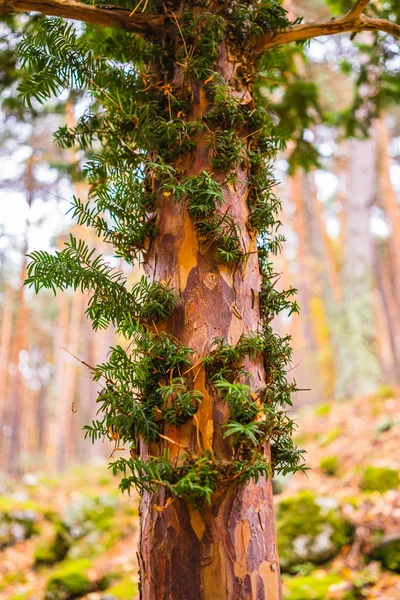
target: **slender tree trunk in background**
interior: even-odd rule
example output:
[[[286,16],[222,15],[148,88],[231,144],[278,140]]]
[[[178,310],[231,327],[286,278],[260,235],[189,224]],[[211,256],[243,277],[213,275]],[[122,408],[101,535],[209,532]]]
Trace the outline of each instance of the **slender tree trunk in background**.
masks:
[[[40,456],[40,462],[44,464],[45,449],[46,445],[48,413],[48,395],[49,387],[41,385],[36,397],[36,420],[35,418],[37,432],[36,445],[36,453],[39,458]]]
[[[62,390],[60,392],[58,401],[59,405],[58,431],[57,442],[57,469],[62,470],[65,466],[66,460],[72,456],[73,448],[72,435],[73,437],[72,420],[75,411],[73,403],[75,398],[77,371],[78,364],[76,357],[79,352],[79,346],[81,330],[81,323],[83,310],[84,296],[79,290],[73,295],[68,330],[68,338],[67,345],[61,350],[64,354],[64,374]]]
[[[91,423],[99,406],[94,401],[98,394],[99,390],[99,385],[88,375],[86,371],[81,372],[78,368],[77,387],[77,396],[78,398],[76,407],[77,411],[76,416],[79,422],[79,426],[74,426],[74,459],[80,462],[85,460],[88,456],[93,456],[97,444],[90,444],[88,448],[87,442],[81,434],[82,428],[86,424]],[[90,321],[84,317],[81,323],[81,329],[80,333],[82,340],[80,348],[80,352],[86,362],[91,365],[98,364],[95,357],[94,346],[100,344],[99,334],[103,333],[97,331],[95,341]]]
[[[76,408],[77,412],[73,421],[74,458],[78,462],[90,460],[100,456],[110,456],[114,445],[106,439],[89,445],[82,435],[82,428],[98,417],[98,411],[99,405],[94,401],[102,387],[87,374],[87,369],[82,366],[77,373],[77,397]],[[89,318],[84,317],[81,323],[80,335],[81,339],[80,354],[88,364],[93,365],[99,364],[105,361],[110,347],[115,346],[115,330],[111,327],[105,330],[97,331],[94,335]]]
[[[0,406],[2,407],[5,400],[5,394],[7,378],[7,368],[9,360],[9,355],[11,343],[13,312],[13,307],[15,291],[12,285],[7,285],[5,292],[2,307],[3,307],[0,334]]]
[[[23,421],[22,413],[25,407],[25,393],[23,379],[22,375],[19,369],[19,363],[20,351],[25,347],[28,334],[27,331],[29,325],[27,317],[27,311],[24,298],[24,282],[26,278],[27,266],[27,260],[26,256],[28,249],[29,214],[34,199],[35,189],[34,167],[36,158],[34,154],[26,160],[25,179],[25,189],[27,194],[28,216],[25,226],[24,237],[22,252],[22,261],[18,291],[16,319],[13,331],[13,339],[11,355],[11,364],[14,365],[10,381],[10,425],[11,429],[10,446],[8,461],[8,472],[13,475],[18,472],[21,447],[21,425]]]
[[[288,191],[290,200],[294,203],[295,207],[294,221],[293,225],[297,238],[296,262],[298,266],[295,284],[299,291],[301,310],[300,320],[303,326],[303,336],[306,342],[299,350],[302,357],[301,363],[306,367],[304,375],[301,371],[300,387],[309,388],[312,380],[312,390],[308,397],[308,401],[318,401],[322,395],[328,396],[332,393],[334,368],[332,364],[332,353],[326,312],[323,294],[328,287],[324,284],[326,277],[326,268],[321,256],[321,245],[318,236],[317,221],[313,204],[313,195],[304,171],[298,169],[295,175],[288,180]],[[315,377],[315,370],[317,362],[318,377]],[[296,379],[300,376],[296,373]]]
[[[390,139],[389,132],[383,116],[375,121],[375,126],[377,145],[377,168],[379,188],[379,199],[386,215],[390,223],[391,231],[390,245],[392,257],[394,290],[398,308],[398,314],[400,314],[400,210],[395,191],[392,185],[390,177],[390,158],[388,152],[388,148]]]
[[[146,600],[222,600],[230,598],[244,600],[276,600],[280,598],[279,568],[274,527],[272,483],[261,477],[258,482],[234,483],[222,492],[213,496],[211,507],[205,506],[199,509],[182,499],[175,499],[171,504],[166,503],[164,488],[155,494],[145,493],[141,501],[141,535],[138,555],[141,574],[141,599]],[[262,283],[256,250],[256,237],[250,234],[246,225],[249,212],[247,205],[248,172],[237,167],[237,182],[225,187],[225,209],[230,205],[230,213],[237,221],[248,257],[243,266],[229,267],[216,262],[214,248],[199,243],[184,203],[165,197],[158,202],[157,235],[145,257],[145,270],[155,281],[170,281],[182,300],[167,325],[167,330],[185,345],[194,349],[193,361],[207,355],[214,337],[223,336],[229,344],[236,344],[242,334],[257,330],[260,323],[259,305],[254,301]],[[194,419],[178,429],[166,424],[164,434],[174,442],[168,444],[172,462],[177,461],[190,450],[198,453],[207,448],[228,462],[232,456],[232,449],[223,437],[221,425],[228,420],[229,408],[206,383],[204,367],[199,366],[191,371],[194,387],[205,394]],[[197,147],[192,157],[184,157],[179,167],[187,176],[196,175],[205,170],[212,172],[210,151],[205,134],[197,133]],[[208,103],[201,86],[194,83],[193,101],[188,119],[194,119],[205,112]],[[227,83],[233,80],[234,66],[228,59],[229,54],[224,42],[220,50],[219,69]],[[264,370],[261,358],[245,365],[252,376],[255,390],[264,382]],[[163,450],[158,445],[142,446],[140,456],[157,455]],[[246,102],[243,90],[237,94]]]
[[[346,227],[345,211],[344,206],[347,200],[346,199],[348,183],[349,163],[349,142],[343,141],[333,159],[333,169],[338,181],[335,199],[338,209],[339,231],[337,246],[339,250],[338,264],[343,265],[344,259],[343,253],[344,243],[344,239]],[[343,294],[343,284],[342,277],[340,277],[340,287]]]
[[[303,185],[303,173],[298,169],[294,175],[288,179],[288,191],[290,200],[294,203],[295,207],[294,222],[294,228],[297,238],[297,243],[296,260],[298,267],[297,271],[298,275],[295,284],[299,291],[300,304],[302,306],[304,333],[307,354],[315,353],[317,349],[315,337],[312,325],[311,306],[311,301],[313,290],[312,271],[311,264],[312,260],[310,255],[308,242],[309,238],[306,220],[306,216]]]
[[[390,365],[386,369],[391,380],[400,381],[400,348],[398,342],[400,338],[400,332],[398,314],[398,307],[394,296],[388,257],[382,258],[378,248],[375,248],[375,259],[374,261],[376,285],[381,299],[382,311],[381,309],[383,325],[382,328],[386,335],[387,339],[386,347],[390,350],[384,354],[387,358],[386,361]],[[387,357],[388,353],[391,357]]]
[[[26,319],[26,309],[24,297],[24,283],[26,276],[26,271],[27,261],[25,257],[27,249],[25,244],[23,255],[23,261],[21,266],[20,277],[16,301],[16,313],[10,359],[11,372],[10,370],[8,401],[10,408],[8,424],[11,430],[10,441],[7,456],[7,472],[11,475],[16,475],[19,469],[19,463],[21,444],[21,428],[24,387],[21,373],[19,367],[20,351],[24,348],[25,340],[25,330],[27,326]]]
[[[35,415],[37,389],[35,388],[33,363],[35,351],[34,342],[34,319],[29,304],[25,302],[25,314],[24,343],[23,347],[24,353],[24,359],[23,363],[27,364],[28,368],[26,372],[27,376],[25,380],[24,370],[21,374],[22,380],[22,395],[23,403],[21,408],[20,421],[20,428],[22,432],[20,444],[20,463],[24,470],[28,470],[35,467],[35,453],[37,433],[36,424],[36,413]]]
[[[339,396],[359,395],[370,392],[381,382],[381,369],[377,358],[376,337],[373,309],[371,299],[373,275],[373,248],[370,230],[370,209],[376,194],[376,155],[375,140],[371,138],[364,141],[352,139],[347,147],[350,153],[349,162],[349,178],[348,191],[344,207],[345,213],[343,283],[342,335],[343,342],[339,348],[339,362],[337,390]]]
[[[390,159],[388,151],[390,139],[389,131],[383,116],[375,121],[375,128],[377,143],[377,166],[379,189],[379,199],[390,225],[391,235],[388,243],[390,256],[384,265],[377,266],[377,273],[381,284],[380,288],[387,324],[387,331],[390,342],[394,379],[400,382],[400,209],[396,194],[390,179]]]
[[[380,300],[380,304],[378,311],[377,320],[379,320],[380,330],[382,338],[382,343],[383,363],[385,367],[385,374],[387,379],[396,381],[400,379],[400,355],[397,349],[397,345],[396,341],[398,334],[397,306],[395,300],[388,270],[387,259],[383,261],[380,255],[379,248],[375,248],[374,264],[376,285]]]
[[[54,383],[55,387],[55,393],[53,394],[56,404],[54,408],[54,419],[52,425],[52,437],[49,449],[51,457],[51,464],[56,470],[58,454],[60,446],[64,447],[64,442],[59,438],[64,436],[64,430],[60,428],[60,424],[63,412],[64,401],[63,400],[63,392],[65,384],[65,351],[61,348],[66,348],[68,343],[68,326],[69,306],[68,295],[59,293],[57,296],[57,316],[56,335],[54,339],[55,373]]]
[[[312,274],[311,319],[318,351],[318,359],[323,397],[332,397],[336,375],[336,366],[334,356],[335,337],[334,332],[334,320],[336,316],[341,293],[339,275],[332,251],[332,246],[328,237],[322,213],[322,205],[318,198],[315,184],[312,178],[312,174],[303,173],[303,186],[304,210],[308,226],[306,242],[309,247]]]
[[[7,285],[4,296],[1,326],[0,349],[0,440],[0,468],[5,469],[5,450],[8,443],[7,438],[5,434],[7,430],[2,428],[5,427],[8,420],[7,416],[9,412],[9,407],[7,399],[7,384],[9,373],[8,369],[10,362],[11,341],[13,320],[13,314],[15,291],[11,285]]]
[[[305,176],[306,182],[306,196],[309,200],[310,210],[313,216],[313,236],[315,240],[315,255],[319,257],[318,266],[320,270],[321,282],[322,288],[327,289],[332,301],[336,307],[340,304],[342,293],[341,284],[337,262],[334,255],[332,247],[332,241],[329,237],[326,228],[323,216],[323,207],[317,196],[317,192],[315,183],[312,178],[312,173]]]

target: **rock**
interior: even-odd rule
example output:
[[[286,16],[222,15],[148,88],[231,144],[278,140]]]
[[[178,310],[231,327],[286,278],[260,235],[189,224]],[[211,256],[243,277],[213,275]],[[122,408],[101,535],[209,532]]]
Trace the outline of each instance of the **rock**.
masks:
[[[22,482],[26,485],[30,487],[35,487],[39,485],[39,478],[37,474],[35,473],[26,473],[22,478]]]
[[[386,569],[398,572],[400,572],[400,533],[395,533],[395,534],[384,536],[375,545],[372,549],[369,556],[373,559],[381,562],[382,566]]]
[[[339,584],[341,580],[336,574],[328,574],[318,572],[302,577],[292,577],[287,583],[287,592],[285,595],[285,600],[325,600],[330,597],[330,590]]]
[[[277,536],[281,567],[282,571],[289,571],[295,566],[307,563],[320,564],[328,560],[337,554],[343,545],[347,544],[351,537],[351,526],[341,516],[336,500],[328,497],[319,498],[308,492],[303,492],[295,496],[284,499],[278,504],[277,513]]]
[[[91,565],[90,561],[84,560],[69,561],[53,572],[47,583],[44,600],[71,600],[89,593],[91,587],[87,572]]]
[[[52,564],[61,561],[66,557],[71,545],[71,539],[67,531],[61,523],[57,523],[55,526],[55,534],[52,540],[43,542],[36,548],[34,553],[35,565],[48,564]]]
[[[132,580],[132,575],[124,578],[120,581],[105,591],[102,597],[102,600],[131,600],[137,594],[138,590],[137,584]]]
[[[400,477],[398,471],[396,470],[384,467],[367,466],[365,469],[361,478],[360,485],[360,489],[367,491],[377,491],[383,493],[389,490],[394,489],[400,484]]]
[[[73,539],[78,539],[86,535],[93,530],[106,531],[111,527],[113,517],[115,517],[116,499],[107,495],[97,497],[87,496],[81,497],[67,508],[62,519],[62,523],[65,528]]]
[[[5,547],[22,541],[31,537],[39,531],[37,525],[39,517],[36,511],[31,508],[28,503],[25,507],[24,503],[20,503],[18,508],[13,508],[12,498],[8,504],[4,501],[0,502],[0,549]]]
[[[337,456],[326,456],[320,460],[319,466],[322,471],[327,475],[329,476],[333,476],[337,475],[339,468],[339,460]]]

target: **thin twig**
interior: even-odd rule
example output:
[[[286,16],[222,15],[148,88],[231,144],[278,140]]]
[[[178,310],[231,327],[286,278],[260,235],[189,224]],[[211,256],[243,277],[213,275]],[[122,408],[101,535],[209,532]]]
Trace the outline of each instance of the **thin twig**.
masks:
[[[201,363],[202,363],[203,359],[201,358],[189,368],[185,371],[184,370],[183,375],[186,375],[188,373]]]
[[[200,436],[200,429],[198,420],[196,415],[193,415],[194,422],[195,422],[196,429],[196,433],[197,445],[199,451],[201,449]]]
[[[160,433],[157,435],[170,443],[171,443],[186,451],[187,452],[189,452],[189,449],[186,447],[180,444],[167,436],[164,435]]]

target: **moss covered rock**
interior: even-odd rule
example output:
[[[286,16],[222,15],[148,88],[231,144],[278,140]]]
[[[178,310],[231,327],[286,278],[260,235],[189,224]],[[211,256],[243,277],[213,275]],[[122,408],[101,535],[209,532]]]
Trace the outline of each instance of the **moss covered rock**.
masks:
[[[62,518],[62,524],[73,539],[78,539],[95,530],[102,531],[106,531],[111,528],[116,508],[116,497],[108,495],[102,495],[100,496],[82,496],[69,506],[65,511]]]
[[[138,588],[136,583],[132,581],[132,577],[126,577],[106,590],[103,597],[109,600],[132,600],[136,595],[138,591]]]
[[[86,560],[78,560],[76,561],[69,561],[58,568],[54,570],[47,583],[45,595],[45,600],[70,600],[87,594],[90,590],[90,583],[87,572],[91,565],[90,561]]]
[[[10,498],[0,497],[0,549],[24,540],[29,538],[38,533],[38,527],[39,515],[34,504],[27,502],[23,502]]]
[[[55,532],[54,537],[50,540],[45,541],[39,544],[35,550],[34,555],[35,565],[47,564],[52,564],[61,561],[66,557],[71,545],[71,539],[65,527],[60,523],[55,523]]]
[[[287,581],[287,593],[284,594],[284,600],[325,600],[328,596],[330,587],[336,584],[340,581],[340,577],[333,573],[323,574],[316,572],[315,574],[311,574],[303,577],[294,577]]]
[[[338,473],[339,467],[339,460],[337,456],[327,456],[321,459],[319,464],[320,468],[326,475],[330,476],[334,476]]]
[[[377,491],[383,493],[398,486],[400,482],[399,472],[396,470],[384,467],[367,466],[363,473],[360,482],[360,488],[366,491]]]
[[[297,495],[283,500],[279,503],[277,511],[277,536],[281,567],[282,571],[290,571],[294,566],[308,563],[319,564],[328,560],[337,554],[341,547],[349,542],[351,538],[351,527],[340,515],[336,500],[327,497],[321,498],[307,492],[303,492]]]
[[[388,569],[393,571],[400,572],[400,534],[398,533],[382,537],[379,542],[375,544],[370,554],[370,558],[380,561],[385,569]]]

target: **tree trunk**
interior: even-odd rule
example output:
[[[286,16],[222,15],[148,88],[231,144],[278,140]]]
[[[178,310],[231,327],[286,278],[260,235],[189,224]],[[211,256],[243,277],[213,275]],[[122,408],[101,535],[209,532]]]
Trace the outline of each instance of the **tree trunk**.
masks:
[[[5,469],[6,465],[6,448],[8,441],[5,434],[8,426],[8,417],[10,410],[7,394],[7,384],[9,377],[9,370],[12,336],[13,314],[15,291],[10,284],[6,288],[3,300],[3,306],[1,326],[0,347],[0,469]]]
[[[77,372],[77,361],[76,357],[78,353],[81,330],[82,311],[84,302],[84,296],[80,291],[76,291],[72,299],[70,317],[70,321],[68,327],[68,341],[66,347],[59,350],[64,353],[64,375],[62,389],[59,390],[58,405],[59,415],[57,421],[58,428],[57,443],[57,457],[56,461],[58,470],[65,468],[66,461],[71,458],[73,453],[72,434],[72,430],[73,404],[75,396]]]
[[[215,246],[199,242],[185,204],[170,197],[159,198],[157,219],[158,233],[145,256],[145,270],[152,279],[158,281],[170,281],[182,300],[167,323],[167,330],[183,344],[194,349],[192,375],[194,388],[202,392],[204,396],[195,417],[179,429],[166,424],[164,432],[172,463],[178,464],[188,450],[198,453],[207,448],[228,463],[232,460],[232,447],[223,436],[222,426],[229,419],[229,407],[215,393],[207,381],[204,366],[196,363],[210,351],[214,338],[221,336],[230,344],[236,344],[242,334],[256,331],[260,325],[258,298],[261,282],[256,235],[249,232],[247,225],[249,214],[247,203],[249,171],[237,167],[237,182],[224,185],[224,205],[220,208],[221,214],[228,210],[238,224],[246,258],[242,265],[225,266],[215,260]],[[141,503],[141,532],[139,554],[141,577],[141,599],[146,600],[229,600],[277,600],[281,597],[279,571],[274,524],[271,480],[261,478],[256,484],[252,480],[240,485],[235,483],[213,496],[211,505],[197,508],[180,498],[168,504],[164,489],[155,494],[144,493]],[[211,164],[211,150],[203,131],[196,136],[197,147],[193,154],[182,158],[178,168],[186,176],[198,175],[206,170],[222,183],[225,176],[214,171]],[[188,119],[195,119],[206,112],[208,102],[200,84],[193,84],[193,101]],[[219,69],[226,82],[233,82],[234,64],[224,42],[220,48]],[[261,357],[244,365],[251,374],[254,390],[261,387],[266,378]],[[163,449],[158,445],[141,448],[141,458],[162,453]],[[252,100],[247,91],[230,89],[231,95],[241,96],[243,104]]]
[[[391,279],[390,267],[391,267],[387,253],[381,256],[380,248],[375,243],[375,254],[374,258],[375,278],[378,294],[379,292],[381,303],[380,314],[382,325],[382,333],[387,341],[384,348],[385,358],[385,362],[387,365],[386,370],[390,379],[396,381],[400,381],[400,353],[398,350],[398,340],[400,339],[399,326],[398,310]]]
[[[163,510],[155,510],[153,506],[165,506],[165,490],[153,496],[146,494],[141,501],[141,534],[139,559],[142,585],[141,598],[148,600],[209,600],[252,599],[277,600],[281,597],[279,589],[279,568],[275,541],[272,493],[270,484],[260,479],[259,484],[251,483],[232,486],[217,498],[213,498],[212,506],[199,510],[179,499]]]
[[[338,349],[338,373],[337,392],[340,397],[358,395],[372,392],[382,381],[381,367],[378,360],[376,345],[376,333],[371,296],[373,277],[373,249],[370,228],[370,210],[376,194],[376,155],[375,140],[373,138],[366,140],[351,140],[349,145],[350,159],[348,193],[344,204],[345,218],[344,241],[343,286],[343,304],[341,328],[341,343]]]
[[[298,266],[297,271],[297,280],[295,284],[299,291],[299,295],[301,303],[303,316],[304,337],[306,344],[306,351],[308,355],[317,353],[317,348],[313,325],[313,321],[311,313],[311,302],[314,291],[313,287],[315,282],[313,277],[312,260],[309,243],[310,235],[306,220],[307,217],[305,207],[303,184],[303,171],[297,170],[295,174],[288,179],[289,197],[295,206],[294,223],[294,227],[297,239],[296,261]]]
[[[27,250],[25,244],[23,252],[23,260],[20,273],[20,278],[17,295],[17,305],[12,345],[10,359],[11,370],[9,384],[9,401],[10,405],[9,422],[11,432],[7,464],[7,472],[11,475],[16,475],[20,467],[19,461],[20,457],[21,441],[21,430],[23,399],[24,389],[22,377],[19,367],[20,351],[24,348],[26,321],[26,307],[24,297],[24,283],[26,276],[26,266],[27,262],[25,255]]]
[[[395,191],[392,185],[390,177],[390,161],[388,153],[388,148],[390,139],[389,136],[388,128],[383,117],[376,120],[375,125],[377,144],[377,167],[379,188],[379,195],[382,206],[389,221],[392,234],[390,240],[390,244],[392,256],[394,291],[399,311],[400,309],[400,210]]]
[[[274,529],[271,481],[261,480],[256,484],[233,485],[212,502],[212,507],[197,509],[182,500],[176,500],[166,508],[164,491],[143,496],[141,504],[141,535],[139,555],[143,600],[200,600],[237,598],[270,600],[279,598],[279,570]],[[252,290],[259,291],[260,279],[257,255],[251,254],[242,273],[216,264],[211,250],[198,247],[193,226],[184,206],[170,200],[160,205],[160,232],[148,257],[147,268],[156,280],[173,280],[175,288],[183,299],[170,324],[171,332],[181,341],[195,350],[194,361],[206,355],[215,337],[222,336],[231,344],[236,344],[241,335],[257,328],[259,317],[258,305],[252,303]],[[169,426],[164,434],[175,442],[169,445],[172,458],[178,461],[187,448],[196,451],[210,449],[230,459],[230,449],[222,435],[221,425],[228,421],[228,406],[213,395],[206,383],[204,367],[194,368],[195,388],[203,392],[204,397],[193,423],[179,429]],[[247,208],[244,194],[231,188],[226,202],[231,205],[241,223],[246,246],[251,251],[256,245],[246,231]],[[262,364],[249,365],[258,386],[263,380]],[[199,154],[190,174],[203,171],[205,159]],[[245,181],[240,178],[237,188],[245,190]],[[149,454],[157,453],[157,448],[149,448]]]
[[[51,442],[49,447],[51,458],[51,465],[55,472],[58,472],[57,462],[59,458],[61,442],[59,438],[60,435],[64,436],[64,432],[60,427],[63,411],[63,403],[66,367],[65,362],[65,350],[61,349],[66,347],[68,343],[68,327],[69,307],[68,296],[65,294],[57,294],[56,300],[57,302],[57,310],[56,333],[54,340],[55,374],[54,379],[54,399],[55,403],[54,410],[54,417],[51,429]]]

